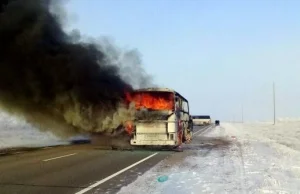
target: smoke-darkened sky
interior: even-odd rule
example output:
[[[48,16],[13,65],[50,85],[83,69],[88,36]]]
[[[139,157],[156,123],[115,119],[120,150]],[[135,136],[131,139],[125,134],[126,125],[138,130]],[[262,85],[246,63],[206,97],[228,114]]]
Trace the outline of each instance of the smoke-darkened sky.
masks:
[[[290,0],[238,1],[234,0],[222,1],[218,0],[202,1],[188,1],[170,0],[156,1],[150,0],[106,1],[90,0],[88,4],[83,0],[72,0],[67,5],[72,21],[68,28],[78,28],[84,34],[95,37],[105,35],[112,36],[119,45],[129,46],[138,48],[143,57],[147,72],[153,74],[155,82],[161,85],[176,89],[186,97],[190,102],[192,113],[197,114],[210,114],[215,118],[223,120],[240,120],[243,106],[245,120],[268,120],[273,118],[272,97],[272,82],[276,81],[277,105],[277,117],[300,117],[300,90],[298,86],[300,81],[298,73],[300,69],[299,62],[300,41],[298,37],[300,33],[299,13],[300,1]]]

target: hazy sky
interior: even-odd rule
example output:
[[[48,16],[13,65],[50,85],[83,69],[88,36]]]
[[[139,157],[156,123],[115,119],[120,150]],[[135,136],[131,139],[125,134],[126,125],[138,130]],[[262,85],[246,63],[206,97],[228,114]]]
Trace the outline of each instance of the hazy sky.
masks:
[[[211,114],[213,118],[224,120],[240,120],[243,106],[245,120],[269,120],[273,118],[272,105],[272,81],[276,82],[277,104],[277,117],[300,117],[300,1],[296,0],[71,0],[67,6],[68,12],[76,15],[76,20],[71,23],[70,27],[79,29],[83,34],[94,37],[105,36],[113,37],[118,45],[122,47],[128,46],[132,48],[137,48],[142,54],[146,71],[153,75],[156,83],[162,86],[175,89],[189,100],[192,114]]]

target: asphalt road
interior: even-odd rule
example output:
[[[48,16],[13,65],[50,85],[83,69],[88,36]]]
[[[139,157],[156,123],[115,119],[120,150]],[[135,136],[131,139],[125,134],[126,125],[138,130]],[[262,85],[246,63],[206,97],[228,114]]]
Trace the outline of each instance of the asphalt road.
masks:
[[[141,150],[127,151],[99,150],[96,146],[90,145],[73,145],[71,146],[62,146],[26,152],[18,154],[0,157],[0,194],[83,194],[90,194],[96,191],[99,193],[116,193],[122,187],[134,181],[137,177],[145,172],[160,161],[169,156],[176,153],[168,151],[153,151]],[[195,127],[194,134],[199,135],[207,130],[206,127]]]

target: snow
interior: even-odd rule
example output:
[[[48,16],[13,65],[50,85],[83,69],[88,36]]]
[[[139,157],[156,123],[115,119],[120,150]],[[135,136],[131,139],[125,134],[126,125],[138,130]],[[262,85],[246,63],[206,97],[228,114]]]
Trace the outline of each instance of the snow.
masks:
[[[282,119],[275,126],[270,123],[225,123],[218,127],[213,127],[205,133],[197,134],[194,138],[192,144],[185,146],[184,152],[180,153],[175,153],[155,166],[144,174],[138,177],[136,181],[122,188],[119,192],[121,194],[134,193],[155,193],[174,194],[178,193],[182,194],[215,193],[299,193],[300,187],[300,146],[299,142],[300,128],[300,124],[299,120],[292,120]],[[162,176],[166,176],[169,178],[164,182],[159,182],[158,178]]]
[[[31,125],[20,119],[7,114],[2,112],[0,112],[0,149],[6,148],[21,147],[36,147],[49,146],[66,144],[69,143],[58,138],[52,134],[47,132],[41,132],[31,126]]]

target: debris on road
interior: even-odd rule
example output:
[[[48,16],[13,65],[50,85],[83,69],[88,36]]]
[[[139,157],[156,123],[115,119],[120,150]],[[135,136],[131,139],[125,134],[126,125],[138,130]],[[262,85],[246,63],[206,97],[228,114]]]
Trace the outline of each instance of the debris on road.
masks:
[[[168,180],[168,176],[165,175],[163,176],[158,177],[158,180],[157,178],[158,182],[164,182]]]

